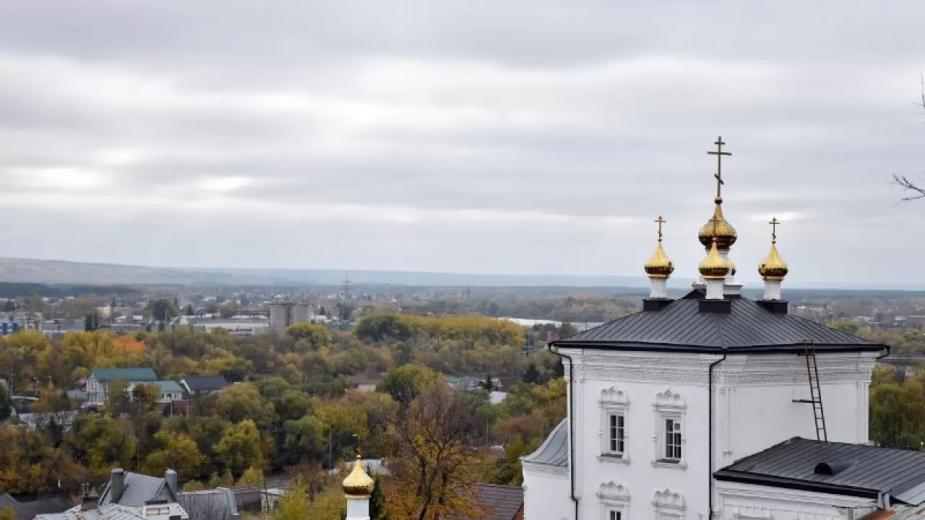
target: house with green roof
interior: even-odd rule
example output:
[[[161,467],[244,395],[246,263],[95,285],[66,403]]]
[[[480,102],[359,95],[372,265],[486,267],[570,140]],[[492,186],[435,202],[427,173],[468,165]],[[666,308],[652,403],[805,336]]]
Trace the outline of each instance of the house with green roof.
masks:
[[[101,404],[105,402],[107,397],[110,384],[114,381],[123,381],[127,383],[154,382],[159,380],[153,369],[146,367],[133,367],[131,368],[95,368],[88,377],[86,381],[86,390],[88,397],[87,404]]]

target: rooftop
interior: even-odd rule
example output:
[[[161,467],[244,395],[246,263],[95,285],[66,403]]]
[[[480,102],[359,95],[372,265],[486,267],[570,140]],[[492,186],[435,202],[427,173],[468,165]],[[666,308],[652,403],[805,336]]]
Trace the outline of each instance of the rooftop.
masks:
[[[613,320],[566,339],[554,342],[554,346],[567,347],[621,349],[628,350],[666,350],[707,353],[724,351],[756,352],[791,351],[803,348],[809,340],[817,351],[878,351],[887,347],[829,327],[811,320],[788,314],[772,312],[753,300],[736,297],[728,299],[732,310],[728,313],[701,312],[699,306],[704,293],[694,290],[682,299],[672,301],[660,310],[643,311]]]
[[[112,381],[116,380],[127,381],[155,381],[158,379],[153,369],[145,367],[139,367],[135,368],[95,368],[88,377],[100,381]]]
[[[799,438],[793,438],[744,458],[723,469],[718,470],[714,475],[717,480],[733,481],[784,488],[871,498],[876,498],[882,493],[888,493],[897,501],[912,505],[925,504],[925,452],[845,443],[815,441]]]
[[[553,430],[540,447],[534,452],[522,458],[523,462],[546,465],[564,468],[568,466],[568,418],[561,421]]]

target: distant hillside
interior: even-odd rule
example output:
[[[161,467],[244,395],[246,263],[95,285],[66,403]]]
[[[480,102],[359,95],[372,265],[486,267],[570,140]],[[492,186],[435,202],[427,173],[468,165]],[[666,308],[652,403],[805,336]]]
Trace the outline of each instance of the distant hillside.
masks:
[[[50,284],[76,284],[102,286],[123,285],[223,285],[236,286],[259,285],[316,285],[333,286],[340,285],[347,276],[352,284],[373,285],[506,287],[647,288],[648,280],[643,276],[522,275],[449,273],[375,270],[296,269],[232,268],[177,268],[0,257],[0,282]],[[815,294],[822,289],[832,289],[838,291],[924,291],[925,284],[917,283],[907,285],[864,283],[787,283],[788,289],[812,289]],[[673,278],[670,283],[673,292],[684,291],[691,283],[691,279]],[[754,290],[760,287],[760,283],[748,283],[748,287]]]

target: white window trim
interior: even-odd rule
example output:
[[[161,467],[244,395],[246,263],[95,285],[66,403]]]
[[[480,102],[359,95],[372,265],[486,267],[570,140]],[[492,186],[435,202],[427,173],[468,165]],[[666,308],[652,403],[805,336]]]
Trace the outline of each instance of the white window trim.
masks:
[[[622,484],[611,481],[600,485],[598,492],[595,494],[601,503],[601,520],[609,520],[609,512],[614,511],[620,512],[621,520],[628,520],[629,516],[629,509],[630,497],[628,489]]]
[[[599,432],[600,440],[600,453],[597,460],[605,462],[629,463],[629,430],[628,409],[629,401],[626,392],[618,387],[614,386],[603,390],[599,401],[601,408],[601,427]],[[609,419],[611,415],[621,415],[624,421],[623,436],[623,452],[611,452],[610,447],[610,434]]]
[[[653,466],[678,469],[687,469],[686,459],[687,451],[687,422],[685,416],[686,404],[682,396],[670,388],[666,388],[663,392],[657,393],[653,405],[655,412],[655,433],[653,437],[654,445],[654,456],[652,462]],[[668,460],[663,457],[666,437],[665,424],[666,419],[674,419],[681,422],[682,435],[681,446],[681,457],[678,461]]]
[[[686,509],[686,502],[682,494],[675,492],[668,488],[664,488],[655,492],[652,503],[655,508],[655,516],[656,520],[682,520]]]

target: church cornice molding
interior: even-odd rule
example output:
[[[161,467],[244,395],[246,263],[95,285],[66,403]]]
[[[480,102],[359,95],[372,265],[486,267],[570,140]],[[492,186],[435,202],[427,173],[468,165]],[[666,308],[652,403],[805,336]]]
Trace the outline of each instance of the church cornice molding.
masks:
[[[569,474],[569,470],[568,466],[556,466],[522,461],[522,466],[525,471],[537,475],[561,477],[567,477]]]
[[[594,351],[575,356],[574,376],[577,381],[592,379],[607,382],[642,382],[685,385],[707,385],[708,365],[719,357],[710,355],[637,353]],[[804,383],[807,376],[804,357],[793,354],[774,355],[731,355],[714,370],[714,382],[719,385],[738,387],[791,385]],[[827,383],[869,382],[875,356],[853,353],[817,354],[820,382]],[[566,378],[570,376],[572,368],[566,365]]]

